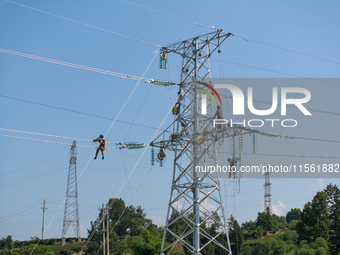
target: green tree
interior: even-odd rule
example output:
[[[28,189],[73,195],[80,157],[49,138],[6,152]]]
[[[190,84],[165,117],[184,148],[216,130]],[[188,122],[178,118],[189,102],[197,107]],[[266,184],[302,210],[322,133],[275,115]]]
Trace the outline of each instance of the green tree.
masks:
[[[301,210],[298,208],[292,208],[288,213],[287,211],[286,218],[287,223],[290,223],[291,220],[299,220],[300,218]]]
[[[300,221],[297,225],[297,232],[299,235],[299,241],[306,240],[310,242],[315,241],[317,237],[322,237],[328,241],[329,236],[328,232],[329,224],[329,214],[327,208],[327,196],[325,192],[321,191],[316,194],[311,202],[306,203],[302,212],[300,216]]]
[[[329,184],[324,191],[326,191],[325,192],[327,196],[327,203],[329,215],[329,220],[330,224],[329,228],[330,242],[330,249],[333,255],[334,254],[339,254],[340,252],[340,192],[339,188],[335,185]]]
[[[229,231],[230,229],[229,236],[230,242],[231,244],[232,254],[239,254],[241,250],[241,248],[243,244],[244,239],[243,232],[236,219],[235,219],[232,214],[229,219]]]
[[[0,250],[6,249],[11,250],[13,247],[13,240],[11,235],[9,235],[5,238],[2,238],[0,241]]]
[[[263,236],[264,235],[264,231],[262,226],[257,226],[257,227],[254,232],[254,236],[255,238],[259,238]]]
[[[269,208],[266,208],[266,212],[259,212],[257,217],[256,224],[257,228],[258,226],[262,226],[263,229],[267,231],[272,231],[274,226],[273,227],[272,215],[271,217]]]
[[[256,228],[256,222],[251,220],[249,221],[245,221],[247,222],[242,223],[241,227],[243,231],[251,230],[255,230]]]

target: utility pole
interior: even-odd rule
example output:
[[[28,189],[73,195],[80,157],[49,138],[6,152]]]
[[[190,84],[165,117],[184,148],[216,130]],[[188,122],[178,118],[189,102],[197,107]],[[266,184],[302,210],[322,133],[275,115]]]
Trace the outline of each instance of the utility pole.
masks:
[[[76,141],[73,141],[73,144],[71,145],[69,161],[69,166],[68,179],[66,195],[65,204],[62,235],[62,245],[66,245],[66,240],[65,236],[70,225],[72,224],[75,234],[78,239],[78,242],[81,242],[80,234],[79,215],[78,197],[77,180],[77,171],[76,164],[77,158]]]
[[[47,209],[45,206],[45,200],[43,200],[43,207],[41,209],[43,210],[43,214],[42,227],[42,241],[44,238],[44,226],[45,216],[45,212]]]
[[[270,190],[271,186],[270,179],[270,171],[269,173],[268,168],[267,166],[267,170],[264,174],[265,180],[264,188],[265,186],[264,203],[264,210],[266,213],[266,209],[269,208],[269,213],[272,214],[271,199],[271,195]]]
[[[107,255],[105,253],[105,247],[106,249],[105,242],[106,238],[105,237],[105,213],[104,204],[102,204],[102,220],[103,226],[102,224],[103,228],[103,246],[102,244],[103,250],[103,255]]]
[[[109,230],[110,232],[109,227],[109,208],[107,204],[106,206],[106,227],[107,241],[106,239],[107,245],[107,255],[109,255]]]

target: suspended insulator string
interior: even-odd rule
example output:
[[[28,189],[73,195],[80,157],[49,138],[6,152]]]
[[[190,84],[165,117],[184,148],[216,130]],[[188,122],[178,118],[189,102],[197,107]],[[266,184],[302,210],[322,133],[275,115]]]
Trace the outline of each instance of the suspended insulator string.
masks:
[[[95,68],[90,67],[71,63],[52,59],[33,55],[28,54],[10,50],[0,48],[0,52],[6,53],[19,56],[28,58],[42,61],[56,64],[75,68],[94,72],[110,75],[122,78],[124,79],[128,79],[140,81],[148,83],[150,83],[154,80],[139,77],[130,75],[128,75],[116,72]]]
[[[222,60],[211,58],[209,59],[213,60],[223,62],[235,65],[251,68],[264,71],[290,76],[299,78],[303,78],[320,82],[327,83],[331,84],[340,85],[339,83],[328,81],[321,80],[313,78],[310,78],[298,75],[288,73],[272,70],[259,67],[252,66],[250,65],[242,64],[234,62]]]
[[[88,24],[81,22],[68,18],[58,15],[44,11],[34,8],[21,4],[12,1],[6,0],[5,1],[9,3],[10,3],[23,7],[36,11],[49,15],[59,18],[69,21],[79,24],[83,25],[96,29],[107,32],[123,37],[137,41],[147,44],[152,45],[158,47],[162,47],[162,46],[142,40],[138,39],[122,34],[105,29]]]
[[[107,117],[91,114],[73,110],[68,109],[50,105],[40,103],[27,100],[21,99],[16,98],[3,95],[0,95],[0,97],[4,97],[5,98],[19,101],[27,103],[35,104],[41,106],[52,108],[56,109],[70,112],[80,114],[98,118],[110,120],[114,120],[117,122],[134,125],[136,126],[153,129],[157,130],[157,128],[139,124],[134,123],[125,121],[123,121]],[[165,131],[165,130],[160,129],[160,130]]]
[[[340,115],[340,113],[325,111],[313,109],[305,108],[309,111],[322,113],[336,115]],[[263,104],[268,104],[273,105],[271,104],[273,103],[264,101],[256,100],[253,99],[254,102],[265,103]],[[300,109],[294,105],[295,106],[291,105],[286,105],[286,107],[297,109]],[[228,99],[228,98],[232,99],[234,97],[230,96],[227,96],[220,94],[222,96]],[[248,98],[244,98],[245,102],[247,99]],[[282,105],[278,103],[277,105],[280,106]]]

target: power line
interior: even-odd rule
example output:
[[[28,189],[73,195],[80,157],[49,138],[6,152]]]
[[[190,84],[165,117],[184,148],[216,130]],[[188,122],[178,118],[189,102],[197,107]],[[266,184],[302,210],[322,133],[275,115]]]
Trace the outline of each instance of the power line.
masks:
[[[74,140],[84,141],[88,142],[92,142],[93,140],[77,138],[61,136],[57,135],[53,135],[40,133],[25,131],[14,130],[10,129],[0,128],[0,130],[12,132],[22,133],[35,135],[44,136],[60,138]],[[107,142],[105,143],[108,144],[112,144],[119,145],[119,143]],[[81,145],[80,147],[82,147]]]
[[[32,165],[21,168],[16,170],[1,174],[0,177],[5,175],[12,174],[12,173],[27,169],[28,168],[35,166],[51,161],[59,158],[64,157],[69,154],[65,154],[45,161]],[[1,204],[1,200],[0,202]]]
[[[232,34],[232,36],[243,39],[243,40],[248,41],[254,42],[282,50],[301,55],[328,62],[336,64],[340,64],[340,62],[334,61],[304,53],[297,51],[278,46],[271,44],[259,41],[234,34]],[[213,26],[211,26],[200,23],[190,20],[177,16],[163,12],[153,9],[137,4],[123,0],[119,1],[123,2],[149,10],[155,12],[172,17],[178,19],[195,24],[197,26],[202,27],[202,26],[217,30],[218,29]]]
[[[150,83],[154,81],[153,80],[139,77],[120,73],[101,69],[85,66],[71,63],[52,59],[38,56],[24,53],[0,48],[0,52],[19,56],[28,58],[42,61],[56,64],[75,68],[94,72],[110,75],[118,77],[125,79],[129,79],[133,80],[142,81],[146,83]]]
[[[53,141],[44,140],[31,138],[22,137],[12,136],[8,135],[0,134],[0,136],[4,137],[20,139],[35,141],[42,142],[58,144],[71,146],[73,144],[59,142]],[[81,145],[77,144],[76,146],[80,147],[91,148],[98,148],[95,146],[91,146]],[[110,148],[105,148],[108,149],[118,149],[121,147],[108,147]]]
[[[235,65],[251,68],[264,71],[290,76],[299,78],[303,78],[312,80],[320,82],[333,84],[338,85],[340,85],[339,83],[328,81],[321,80],[313,78],[310,78],[298,75],[287,73],[279,71],[272,70],[259,67],[252,66],[250,65],[242,64],[234,62],[223,60],[211,58],[211,60],[220,61],[218,62],[223,62]]]
[[[132,95],[135,91],[139,84],[141,79],[139,79],[136,85],[132,91],[124,104],[116,117],[110,126],[105,135],[106,136],[121,113],[125,107]],[[148,145],[147,145],[141,156],[127,178],[118,192],[119,193],[124,186],[126,182],[129,178],[138,164],[141,158],[142,158],[148,147]],[[90,158],[72,187],[71,190],[73,189],[75,185],[76,185],[92,159],[95,152],[94,152]],[[66,197],[63,202],[59,207],[46,229],[47,230],[53,221],[66,199]],[[157,130],[151,140],[152,140],[159,130],[161,126],[163,124],[171,110],[170,108],[170,110]],[[143,75],[143,77],[151,65],[155,58],[156,54],[155,55],[146,69]],[[30,254],[31,255],[33,255],[32,254],[39,243],[40,239],[38,241],[32,250]],[[89,241],[90,240],[88,240],[83,247],[82,250],[84,249]]]
[[[1,223],[10,219],[16,216],[29,210],[37,206],[38,205],[40,205],[40,200],[39,202],[29,206],[24,208],[19,212],[15,214],[12,214],[8,217],[3,220],[0,221],[0,223]]]
[[[4,1],[23,7],[36,11],[49,15],[59,18],[69,21],[79,24],[83,25],[96,29],[107,32],[123,37],[137,41],[147,44],[152,45],[158,47],[162,47],[162,46],[142,40],[138,39],[122,34],[105,29],[95,26],[85,23],[81,22],[68,18],[58,15],[44,11],[34,8],[8,0],[4,0]]]
[[[325,111],[313,109],[306,108],[307,110],[315,112],[323,113],[325,114],[340,115],[340,113]],[[263,104],[268,104],[273,105],[271,104],[273,103],[264,101],[256,100],[253,99],[254,102],[265,103]],[[298,107],[291,105],[286,105],[286,107],[297,109],[299,109]],[[222,96],[226,98],[226,99],[230,98],[231,99],[234,97],[232,96],[228,96],[220,94]],[[245,102],[247,99],[248,98],[244,98]],[[280,106],[282,105],[278,103],[277,105]]]
[[[12,183],[7,183],[1,186],[0,185],[0,190],[8,188],[25,182],[37,179],[38,178],[51,174],[67,169],[67,168],[63,166],[61,167],[55,168],[47,172],[45,172],[33,175],[16,181],[10,182]]]
[[[279,135],[279,137],[282,137],[288,139],[298,139],[305,140],[318,141],[325,142],[340,143],[340,141],[330,140],[321,139],[313,138],[297,137],[293,136],[289,136]]]
[[[120,120],[102,116],[97,115],[83,112],[72,110],[64,108],[36,102],[22,99],[12,97],[3,95],[0,95],[0,97],[19,101],[27,103],[34,104],[41,106],[47,107],[60,110],[66,111],[79,114],[85,115],[98,118],[109,120],[114,120],[121,123],[133,125],[141,127],[148,128],[152,129],[157,130],[157,128],[140,124],[138,124],[130,122]],[[163,131],[165,130],[159,129]]]
[[[119,1],[123,2],[140,7],[151,11],[155,12],[172,17],[188,22],[195,24],[197,26],[201,27],[203,26],[208,27],[212,29],[219,30],[213,26],[209,26],[204,24],[199,23],[183,18],[170,14],[153,9],[137,4],[123,0],[121,0]]]
[[[288,49],[283,47],[278,46],[263,42],[248,38],[242,37],[244,36],[239,36],[235,34],[232,35],[238,38],[240,38],[246,41],[250,41],[254,42],[268,46],[282,50],[287,51],[298,54],[309,57],[328,62],[336,64],[340,64],[340,62],[335,61],[326,59],[324,58],[317,57],[309,54],[307,54],[293,50]]]
[[[35,135],[44,136],[60,138],[75,140],[84,141],[92,142],[92,140],[77,138],[67,137],[63,136],[53,135],[38,133],[25,131],[14,130],[10,129],[0,128],[0,130],[12,132],[16,132],[20,133],[31,134]]]
[[[125,185],[128,181],[130,177],[138,165],[140,161],[143,157],[145,153],[149,146],[148,144],[135,164],[131,171],[122,185],[118,191],[115,197],[115,198],[118,197],[118,196]],[[151,141],[154,140],[155,137],[158,132],[172,110],[172,107],[176,104],[174,103],[166,115],[151,139]],[[88,238],[88,239],[82,248],[81,252],[83,252],[86,247],[91,240],[98,226],[95,226],[92,233],[91,234]],[[126,207],[123,211],[118,220],[111,230],[110,233],[111,234],[119,220],[123,215],[128,206],[126,206]],[[108,206],[109,208],[111,207],[114,200],[112,200],[112,203]],[[99,220],[98,224],[100,224],[102,222]]]
[[[268,154],[252,153],[248,153],[242,152],[242,154],[256,156],[266,156],[283,157],[290,157],[313,158],[337,159],[340,159],[340,157],[333,156],[329,156],[313,155],[296,155],[278,154]],[[233,152],[224,152],[224,154],[230,154]]]

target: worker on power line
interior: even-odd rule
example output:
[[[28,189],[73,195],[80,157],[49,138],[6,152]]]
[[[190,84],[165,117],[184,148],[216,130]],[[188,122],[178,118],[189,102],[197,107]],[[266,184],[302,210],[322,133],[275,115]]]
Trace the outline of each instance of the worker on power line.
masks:
[[[229,178],[231,178],[232,174],[234,179],[236,176],[236,168],[234,159],[228,158],[229,166]]]
[[[95,142],[99,142],[99,145],[96,151],[96,154],[94,160],[97,159],[97,155],[98,155],[100,149],[102,155],[102,159],[104,159],[105,142],[104,136],[102,134],[97,138],[92,141]]]

